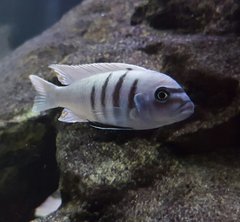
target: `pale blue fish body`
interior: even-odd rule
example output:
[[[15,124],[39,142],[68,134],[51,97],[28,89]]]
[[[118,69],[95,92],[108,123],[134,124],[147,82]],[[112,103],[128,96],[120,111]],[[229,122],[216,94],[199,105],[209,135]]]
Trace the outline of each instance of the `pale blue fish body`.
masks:
[[[65,122],[90,122],[94,125],[98,123],[110,126],[113,128],[134,129],[136,130],[156,128],[186,119],[194,112],[194,105],[190,99],[179,84],[168,75],[133,65],[118,63],[101,63],[76,66],[60,65],[52,65],[50,66],[57,74],[59,81],[66,86],[58,87],[32,74],[30,78],[35,88],[38,93],[35,99],[35,103],[33,109],[35,111],[41,111],[56,107],[65,107],[59,120]]]

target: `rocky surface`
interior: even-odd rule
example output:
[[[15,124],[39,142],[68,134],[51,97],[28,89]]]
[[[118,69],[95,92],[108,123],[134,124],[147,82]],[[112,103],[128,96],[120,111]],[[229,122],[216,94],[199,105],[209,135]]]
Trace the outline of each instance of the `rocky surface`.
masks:
[[[0,129],[0,194],[0,222],[9,221],[13,222],[24,221],[28,221],[33,218],[34,208],[43,202],[46,196],[50,195],[53,191],[57,189],[59,177],[57,165],[55,157],[56,148],[55,143],[56,131],[51,123],[50,118],[44,118],[46,117],[35,120],[31,120],[19,123],[8,123],[6,127]]]
[[[70,124],[56,123],[54,114],[48,115],[52,122],[51,128],[47,122],[43,123],[43,130],[57,130],[57,136],[51,135],[56,143],[57,150],[56,155],[60,171],[60,185],[63,201],[62,208],[48,217],[35,221],[201,221],[239,221],[240,199],[240,169],[239,156],[240,96],[239,91],[240,69],[239,59],[240,55],[239,20],[239,3],[230,1],[199,1],[193,6],[190,0],[183,4],[180,0],[162,1],[122,1],[114,0],[110,2],[87,0],[71,11],[57,24],[38,37],[24,44],[11,55],[0,62],[0,94],[0,113],[1,127],[0,131],[4,136],[13,122],[16,126],[24,124],[32,126],[31,131],[37,139],[30,142],[40,144],[42,140],[36,125],[42,118],[29,113],[32,104],[34,93],[27,76],[34,73],[50,80],[57,81],[47,67],[50,63],[80,64],[95,62],[125,62],[139,65],[169,73],[184,86],[196,105],[196,114],[186,121],[157,130],[136,132],[102,131],[90,128],[87,124]],[[19,150],[22,146],[10,145],[6,136],[0,138],[0,143],[5,142],[6,149],[11,150],[12,146]],[[14,136],[21,132],[18,127],[14,127],[10,134]],[[160,19],[172,18],[172,26]],[[30,153],[22,161],[28,166]],[[19,189],[22,197],[27,195],[26,190]],[[194,19],[185,25],[192,13]],[[3,166],[3,175],[7,176],[6,166]],[[158,25],[152,25],[151,20],[159,21]],[[26,130],[27,142],[31,134]],[[26,182],[28,190],[32,184]],[[52,188],[39,190],[52,191]],[[14,162],[14,166],[19,168],[18,164]],[[2,181],[0,187],[7,183]],[[39,198],[34,195],[37,201],[44,197]],[[37,204],[33,203],[31,210]],[[55,174],[48,174],[53,178]],[[12,177],[17,181],[19,177]],[[41,172],[38,179],[41,181]],[[5,156],[0,154],[5,161]],[[48,183],[55,180],[49,179]]]
[[[145,4],[143,4],[136,8],[131,20],[132,25],[137,24],[145,21],[152,27],[161,30],[173,30],[176,32],[191,33],[219,34],[233,33],[240,34],[240,10],[238,1],[231,0],[215,1],[217,0],[204,1],[198,0],[194,1],[188,0],[150,0]]]

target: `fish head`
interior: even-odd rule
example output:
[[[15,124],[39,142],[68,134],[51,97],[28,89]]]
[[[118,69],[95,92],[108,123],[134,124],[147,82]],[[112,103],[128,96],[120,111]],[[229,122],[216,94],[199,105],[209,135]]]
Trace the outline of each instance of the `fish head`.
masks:
[[[139,94],[135,100],[137,105],[140,117],[152,122],[152,123],[156,123],[156,126],[161,126],[166,125],[183,120],[187,118],[194,113],[194,105],[190,98],[179,84],[175,80],[168,76],[163,74],[165,78],[163,82],[160,78],[160,80],[152,83],[151,85],[148,85],[148,89],[145,89],[145,91]]]

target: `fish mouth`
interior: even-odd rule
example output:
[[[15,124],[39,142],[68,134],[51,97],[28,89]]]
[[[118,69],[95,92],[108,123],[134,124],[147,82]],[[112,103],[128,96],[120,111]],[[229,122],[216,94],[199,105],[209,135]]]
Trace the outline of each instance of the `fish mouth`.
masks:
[[[194,111],[194,105],[192,101],[190,100],[188,100],[182,104],[181,105],[179,108],[180,113],[183,114],[192,114]]]

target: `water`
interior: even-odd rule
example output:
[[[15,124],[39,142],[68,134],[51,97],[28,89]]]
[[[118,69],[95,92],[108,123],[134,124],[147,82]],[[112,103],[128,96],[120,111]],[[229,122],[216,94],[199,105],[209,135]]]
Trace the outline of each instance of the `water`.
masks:
[[[81,2],[82,0],[23,0],[0,0],[0,58],[6,55],[27,40],[39,34],[59,20],[63,14],[73,7]]]

